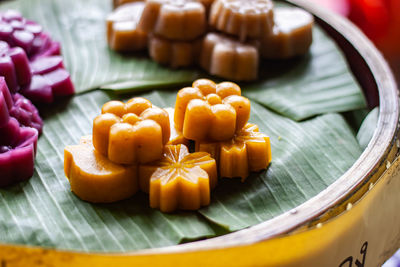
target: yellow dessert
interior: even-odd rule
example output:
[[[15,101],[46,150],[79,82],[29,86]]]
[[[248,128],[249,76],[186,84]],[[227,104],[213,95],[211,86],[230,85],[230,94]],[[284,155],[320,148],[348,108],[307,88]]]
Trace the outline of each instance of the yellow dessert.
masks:
[[[137,25],[140,18],[142,14],[144,7],[144,2],[134,2],[121,5],[116,9],[108,16],[106,21],[107,27],[107,38],[110,48],[116,51],[121,52],[129,52],[141,50],[145,49],[147,46],[147,34],[141,30],[137,29]]]
[[[268,167],[272,159],[270,141],[269,137],[259,131],[258,125],[247,123],[233,138],[227,141],[219,142],[196,142],[196,151],[201,151],[210,153],[217,162],[220,177],[232,178],[237,177],[241,177],[242,181],[246,179],[251,171],[259,171]]]
[[[206,29],[206,16],[205,7],[200,3],[194,0],[147,0],[139,24],[139,28],[145,32],[150,33],[172,40],[181,40],[183,41],[194,40],[204,34]]]
[[[213,75],[227,79],[238,81],[251,81],[257,79],[258,75],[259,58],[259,54],[257,46],[258,42],[247,43],[243,43],[231,37],[218,33],[208,33],[203,40],[201,53],[199,62],[201,67],[208,72]]]
[[[147,165],[142,165],[139,167],[140,187],[144,192],[149,192],[150,204],[151,208],[157,208],[164,212],[171,212],[178,209],[187,210],[196,210],[203,206],[209,205],[210,201],[210,190],[216,186],[217,180],[217,172],[215,160],[211,158],[209,154],[204,152],[194,153],[190,154],[186,146],[182,145],[167,145],[164,149],[163,156],[160,160]]]
[[[214,28],[220,31],[228,34],[237,36],[242,42],[250,38],[259,38],[263,36],[268,35],[272,32],[272,28],[274,23],[273,18],[274,17],[273,10],[273,4],[271,0],[216,0],[212,6],[209,19],[209,24]]]
[[[130,197],[137,192],[138,188],[137,165],[128,166],[115,164],[94,149],[91,136],[84,136],[81,140],[79,145],[67,146],[64,151],[64,172],[70,183],[71,189],[77,196],[83,200],[95,203],[109,203],[125,199]]]
[[[237,84],[230,82],[224,82],[217,84],[210,80],[204,79],[200,79],[195,81],[191,87],[187,87],[180,90],[177,95],[175,107],[175,113],[174,117],[175,127],[182,132],[184,137],[191,140],[202,141],[206,140],[211,141],[218,141],[229,140],[234,136],[235,132],[241,129],[246,123],[250,115],[250,101],[241,95],[241,89]]]
[[[172,108],[165,108],[169,115],[170,125],[170,139],[167,144],[168,145],[175,145],[182,144],[186,146],[190,145],[189,144],[189,140],[185,138],[180,130],[176,129],[174,121],[174,109]]]
[[[114,9],[122,5],[134,2],[143,2],[143,0],[113,0],[113,5]]]
[[[164,110],[160,108],[152,106],[151,102],[146,99],[139,97],[131,98],[126,104],[120,101],[110,101],[103,105],[102,110],[102,114],[96,117],[93,122],[93,144],[96,150],[115,163],[124,164],[147,163],[158,159],[162,156],[163,146],[169,141],[170,133],[170,125],[168,113]]]
[[[199,54],[201,50],[201,41],[200,39],[192,41],[174,41],[152,35],[149,39],[149,53],[151,58],[155,61],[161,64],[170,66],[170,67],[174,68],[191,66],[195,64],[198,60]]]
[[[272,35],[263,37],[261,43],[260,49],[262,57],[269,59],[284,59],[302,55],[307,53],[312,43],[312,31],[314,20],[311,14],[299,8],[277,8],[275,12],[275,24]]]

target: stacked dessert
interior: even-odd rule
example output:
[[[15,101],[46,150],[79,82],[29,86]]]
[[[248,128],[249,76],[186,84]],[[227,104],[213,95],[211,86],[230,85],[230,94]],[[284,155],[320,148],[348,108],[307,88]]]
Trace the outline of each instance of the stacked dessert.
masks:
[[[308,51],[312,41],[313,16],[303,10],[296,8],[274,8],[271,0],[220,0],[212,1],[190,0],[148,0],[144,1],[125,1],[118,6],[107,19],[107,35],[109,45],[114,51],[127,52],[142,50],[147,47],[151,58],[158,63],[175,68],[198,65],[212,75],[236,81],[249,81],[257,79],[260,59],[285,59],[303,55]]]
[[[65,147],[64,166],[65,173],[70,182],[72,191],[82,199],[91,202],[113,202],[131,197],[140,189],[149,195],[150,206],[167,213],[177,209],[196,210],[210,203],[210,192],[217,184],[218,176],[229,178],[240,177],[245,180],[251,171],[258,171],[267,168],[271,160],[271,150],[269,137],[259,132],[258,127],[247,122],[250,116],[250,101],[241,95],[241,90],[239,86],[228,81],[218,84],[206,79],[201,79],[194,82],[192,87],[183,88],[178,92],[174,112],[153,106],[147,99],[136,97],[125,103],[118,101],[111,101],[104,104],[101,110],[102,114],[96,117],[93,122],[93,135],[82,138],[79,145]],[[190,141],[195,143],[195,152],[191,153],[186,145]]]
[[[0,15],[0,147],[0,186],[4,186],[30,178],[33,174],[34,166],[34,158],[38,136],[42,131],[43,123],[36,108],[31,101],[49,103],[54,101],[54,96],[62,96],[74,94],[74,87],[71,81],[69,73],[65,70],[60,53],[60,46],[58,42],[52,41],[49,35],[45,33],[40,25],[23,17],[19,12],[10,10]]]

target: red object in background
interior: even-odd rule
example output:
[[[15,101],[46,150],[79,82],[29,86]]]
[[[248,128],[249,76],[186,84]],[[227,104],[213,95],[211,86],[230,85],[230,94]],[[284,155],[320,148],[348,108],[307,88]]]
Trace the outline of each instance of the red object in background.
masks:
[[[349,19],[359,26],[364,32],[377,46],[385,55],[389,59],[393,59],[394,56],[398,61],[400,57],[400,17],[398,14],[398,10],[400,10],[400,0],[348,0],[350,4],[350,8]]]
[[[351,20],[372,40],[388,61],[393,69],[399,83],[400,85],[400,16],[398,12],[400,9],[400,0],[308,0],[327,8],[337,13],[347,17]]]

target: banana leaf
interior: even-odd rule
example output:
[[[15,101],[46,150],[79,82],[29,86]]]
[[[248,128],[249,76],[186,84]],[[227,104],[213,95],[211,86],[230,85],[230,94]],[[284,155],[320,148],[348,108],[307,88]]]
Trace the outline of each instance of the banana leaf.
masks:
[[[365,149],[370,141],[376,129],[378,123],[379,113],[379,108],[377,107],[370,111],[363,121],[357,133],[357,139],[362,149]]]
[[[222,180],[216,190],[212,193],[213,199],[210,206],[197,212],[183,212],[164,214],[149,207],[148,198],[145,194],[140,193],[128,200],[106,205],[91,204],[81,200],[70,191],[69,183],[63,173],[63,150],[66,145],[76,144],[81,136],[91,134],[92,119],[100,113],[101,104],[116,97],[101,91],[94,91],[47,107],[42,110],[45,126],[43,134],[39,140],[35,174],[29,181],[11,187],[0,189],[0,242],[34,245],[86,251],[124,252],[139,249],[165,246],[213,236],[244,228],[275,216],[295,207],[318,193],[338,178],[357,159],[361,152],[357,141],[341,115],[337,114],[327,114],[299,123],[269,111],[262,106],[253,103],[251,121],[260,125],[260,129],[271,136],[273,160],[268,170],[253,174],[243,183],[236,179]],[[161,107],[173,106],[177,91],[153,91],[142,95]]]

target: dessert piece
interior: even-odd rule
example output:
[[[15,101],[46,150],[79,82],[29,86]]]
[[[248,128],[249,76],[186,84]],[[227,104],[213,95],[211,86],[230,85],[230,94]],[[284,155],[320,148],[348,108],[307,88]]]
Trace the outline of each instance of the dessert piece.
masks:
[[[274,22],[273,19],[274,16],[273,11],[273,4],[271,0],[216,0],[212,6],[209,19],[209,24],[216,29],[225,33],[237,36],[239,37],[240,41],[244,41],[250,38],[259,38],[271,34]]]
[[[215,160],[211,158],[209,154],[204,152],[194,153],[190,154],[186,146],[182,145],[168,145],[164,147],[163,157],[160,160],[147,165],[143,165],[139,167],[139,176],[140,188],[145,192],[149,192],[150,204],[151,208],[158,208],[164,212],[171,212],[177,209],[190,210],[196,210],[203,206],[209,205],[210,201],[210,188],[215,188],[217,181],[217,172]]]
[[[137,168],[135,165],[128,166],[116,164],[112,162],[94,149],[91,136],[86,136],[81,138],[80,145],[71,146],[67,146],[64,151],[64,170],[65,174],[69,180],[71,186],[71,190],[80,198],[86,201],[97,203],[109,203],[125,199],[130,197],[136,193],[138,189]]]
[[[200,66],[211,74],[224,78],[237,81],[249,81],[254,80],[258,77],[259,54],[256,44],[242,43],[230,37],[217,33],[208,33],[203,39],[201,55],[200,56]]]
[[[312,43],[313,16],[309,13],[299,8],[277,8],[275,12],[275,24],[272,35],[264,35],[261,42],[260,51],[262,57],[269,59],[284,59],[302,55],[307,53]]]
[[[196,0],[199,2],[203,4],[206,10],[206,13],[209,14],[209,12],[214,1],[215,0]]]
[[[139,23],[138,28],[145,32],[154,34],[168,39],[185,41],[194,40],[204,34],[206,29],[206,16],[205,7],[200,3],[194,0],[147,0]]]
[[[34,161],[38,136],[38,133],[36,129],[27,127],[20,127],[16,119],[11,118],[8,122],[0,128],[0,136],[2,137],[0,143],[0,185],[1,187],[10,185],[14,183],[27,180],[32,177],[34,169]]]
[[[33,76],[30,84],[22,88],[21,93],[30,99],[35,102],[40,102],[49,103],[53,102],[55,96],[63,96],[72,95],[75,90],[70,75],[64,68],[62,57],[58,56],[49,56],[47,57],[41,57],[32,61],[30,65]]]
[[[155,61],[161,64],[170,66],[170,67],[174,68],[192,66],[198,61],[198,57],[201,50],[201,41],[200,39],[193,41],[174,41],[152,35],[150,38],[149,45],[149,53],[151,58]]]
[[[168,145],[175,145],[182,144],[188,146],[189,144],[189,140],[185,138],[184,137],[182,133],[182,132],[177,129],[176,129],[174,121],[174,109],[172,108],[165,108],[165,111],[167,111],[169,116],[170,124],[170,138],[167,144]]]
[[[13,105],[13,100],[9,90],[5,81],[4,77],[0,77],[0,127],[1,127],[8,123],[10,117],[9,114],[9,110],[12,109]]]
[[[18,103],[16,107],[5,81],[3,77],[0,77],[0,160],[0,186],[6,186],[19,181],[27,180],[33,175],[34,163],[34,158],[36,150],[36,145],[38,136],[38,132],[36,129],[28,127],[20,127],[21,123],[11,116],[15,116],[15,110],[33,108],[26,102]],[[26,121],[27,126],[34,126],[32,121]],[[29,115],[33,114],[26,112],[25,113],[29,119],[31,119]],[[42,120],[38,116],[36,109],[37,119]],[[41,129],[42,124],[36,125]],[[20,120],[22,116],[16,116]]]
[[[235,132],[239,131],[248,121],[250,114],[250,101],[241,95],[241,90],[239,86],[230,82],[225,82],[216,84],[212,81],[205,79],[200,79],[195,81],[191,87],[187,87],[182,89],[178,92],[176,100],[174,121],[177,129],[183,132],[183,136],[188,139],[198,141],[221,141],[230,139],[234,136]]]
[[[0,76],[5,77],[9,90],[13,93],[17,92],[21,87],[30,83],[32,75],[29,64],[28,58],[26,54],[23,49],[18,47],[10,48],[8,44],[4,41],[0,41],[1,52],[0,57]]]
[[[35,128],[40,134],[42,131],[43,126],[43,122],[39,115],[38,111],[34,105],[27,99],[21,95],[17,93],[18,94],[11,95],[6,83],[4,77],[0,77],[0,127],[7,123],[10,117],[14,117],[19,123],[22,126]]]
[[[122,5],[123,5],[134,2],[141,2],[144,0],[113,0],[113,8],[115,9]]]
[[[227,141],[217,142],[212,143],[208,142],[196,142],[196,151],[201,151],[210,153],[217,162],[220,177],[232,178],[237,177],[241,177],[242,181],[246,179],[251,171],[259,171],[268,167],[272,159],[271,152],[270,141],[269,137],[259,131],[258,125],[247,123],[241,130],[237,132],[233,138]]]
[[[13,46],[22,48],[30,58],[34,58],[43,56],[56,55],[60,55],[60,46],[58,42],[52,41],[47,33],[43,32],[43,28],[40,25],[33,21],[25,19],[18,11],[13,10],[9,10],[4,13],[0,14],[0,40],[4,41]]]
[[[10,116],[16,118],[21,126],[35,128],[41,135],[43,126],[43,122],[36,107],[29,100],[23,96],[17,93],[12,96],[13,100],[13,105],[9,112]]]
[[[93,122],[93,144],[97,151],[106,156],[115,163],[124,164],[146,163],[157,160],[161,157],[162,153],[163,147],[169,140],[170,136],[170,125],[168,113],[164,110],[160,108],[152,106],[151,102],[146,99],[140,97],[136,97],[131,99],[126,103],[118,101],[110,101],[103,105],[102,110],[102,114],[96,117]]]
[[[107,18],[107,37],[108,43],[111,48],[116,51],[123,52],[129,52],[141,50],[147,48],[147,34],[137,28],[138,21],[139,21],[143,11],[144,7],[144,2],[135,2],[121,5],[111,13]]]

